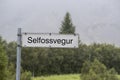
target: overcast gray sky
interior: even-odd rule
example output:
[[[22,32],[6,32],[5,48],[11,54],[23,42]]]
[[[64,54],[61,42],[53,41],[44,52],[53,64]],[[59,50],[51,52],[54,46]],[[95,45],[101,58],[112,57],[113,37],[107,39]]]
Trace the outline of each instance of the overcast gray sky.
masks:
[[[89,44],[94,42],[101,43],[107,43],[114,44],[118,46],[120,46],[120,6],[120,0],[0,0],[0,35],[5,39],[8,41],[15,41],[17,37],[16,38],[17,28],[20,27],[21,27],[23,32],[38,32],[47,33],[45,32],[51,33],[49,32],[58,33],[59,31],[60,26],[61,28],[61,20],[62,22],[65,15],[67,11],[68,12],[71,14],[73,24],[76,26],[76,33],[79,33],[81,41],[84,43]]]

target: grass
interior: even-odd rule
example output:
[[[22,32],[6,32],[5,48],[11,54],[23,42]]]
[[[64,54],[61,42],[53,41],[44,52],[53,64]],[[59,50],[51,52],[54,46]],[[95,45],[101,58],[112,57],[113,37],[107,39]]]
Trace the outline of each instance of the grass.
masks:
[[[119,80],[120,79],[120,75],[118,75]]]
[[[31,80],[80,80],[80,74],[68,74],[66,75],[58,75],[46,76],[36,77]],[[120,79],[120,75],[118,75],[119,80]]]
[[[67,75],[58,75],[46,76],[36,77],[31,80],[80,80],[80,75],[78,74],[69,74]]]

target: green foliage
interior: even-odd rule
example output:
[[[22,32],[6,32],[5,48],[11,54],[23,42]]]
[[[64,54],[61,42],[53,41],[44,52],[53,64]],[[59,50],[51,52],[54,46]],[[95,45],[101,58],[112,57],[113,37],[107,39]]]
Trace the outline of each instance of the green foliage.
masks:
[[[15,42],[11,42],[7,44],[6,51],[8,58],[8,64],[10,67],[11,63],[16,64],[16,51],[17,43]],[[13,66],[15,66],[14,64]]]
[[[82,69],[81,74],[81,79],[84,80],[119,80],[117,76],[117,74],[115,70],[113,69],[108,70],[105,65],[101,63],[96,59],[95,58],[94,62],[85,62]]]
[[[21,80],[31,80],[32,79],[32,75],[30,71],[26,72],[28,71],[26,71],[22,73],[21,76]]]
[[[67,11],[65,18],[64,16],[64,21],[62,23],[62,27],[60,28],[60,32],[58,33],[63,34],[75,34],[75,26],[73,26],[70,16],[70,15]]]
[[[32,75],[35,76],[43,75],[56,74],[61,74],[76,73],[80,73],[81,69],[83,65],[84,61],[94,61],[92,60],[97,59],[101,62],[104,63],[106,67],[110,69],[110,68],[114,67],[116,71],[120,73],[120,48],[109,44],[92,44],[88,46],[85,44],[81,43],[78,49],[61,49],[37,48],[22,48],[22,53],[21,58],[22,66],[23,70],[31,71]],[[16,44],[15,42],[11,42],[7,44],[7,46],[6,51],[8,56],[9,62],[8,66],[10,66],[12,62],[12,64],[16,64]],[[15,71],[15,68],[13,68],[14,70],[12,71]],[[13,65],[14,67],[16,66],[14,65]]]
[[[92,61],[96,58],[97,59],[101,62],[105,64],[109,69],[113,67],[118,72],[120,72],[120,65],[119,67],[120,59],[120,48],[118,48],[112,45],[106,44],[92,44],[88,46],[85,44],[80,44],[78,49],[58,49],[34,48],[22,48],[22,56],[21,54],[22,62],[21,60],[22,64],[21,63],[23,70],[31,71],[33,76],[45,75],[54,74],[61,74],[76,73],[80,73],[80,69],[82,68],[83,64],[83,62],[87,60]],[[8,66],[10,66],[10,61],[13,64],[15,64],[16,58],[16,47],[15,49],[16,44],[14,42],[10,42],[12,43],[9,43],[6,51],[8,56],[9,62]],[[14,66],[15,68],[15,65]]]
[[[7,57],[5,51],[5,46],[4,48],[5,44],[4,46],[5,42],[4,44],[5,41],[0,37],[0,80],[6,80],[7,74]]]
[[[6,44],[6,48],[5,48],[8,59],[7,73],[7,80],[15,80],[16,72],[15,74],[16,70],[15,72],[16,68],[15,69],[16,60],[16,46],[17,46],[16,42],[11,42]]]
[[[8,67],[7,76],[7,80],[15,80],[16,73],[15,72],[15,68],[13,63],[10,63]]]
[[[89,60],[92,61],[95,59],[97,59],[108,67],[106,68],[110,68],[109,69],[113,67],[114,67],[116,71],[120,73],[120,65],[119,67],[120,63],[120,48],[118,47],[112,46],[114,45],[106,44],[98,44],[94,43],[94,44],[88,46],[88,53],[87,51],[89,58]]]

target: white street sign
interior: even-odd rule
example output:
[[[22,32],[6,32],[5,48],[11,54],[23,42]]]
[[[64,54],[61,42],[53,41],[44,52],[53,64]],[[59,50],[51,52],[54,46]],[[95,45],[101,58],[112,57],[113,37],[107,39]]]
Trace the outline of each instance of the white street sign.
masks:
[[[25,47],[49,47],[64,48],[78,48],[78,43],[79,39],[78,41],[78,35],[76,34],[77,35],[62,34],[51,34],[47,33],[49,34],[45,33],[47,34],[42,33],[44,34],[40,33],[22,33],[22,46]]]

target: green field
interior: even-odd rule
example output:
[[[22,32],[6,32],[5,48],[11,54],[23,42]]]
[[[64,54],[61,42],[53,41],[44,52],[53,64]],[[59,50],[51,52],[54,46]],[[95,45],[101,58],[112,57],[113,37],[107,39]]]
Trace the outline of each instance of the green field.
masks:
[[[45,76],[37,77],[33,78],[32,80],[80,80],[80,75],[78,74],[69,74],[67,75],[57,75],[47,76],[43,77]],[[118,76],[119,78],[120,80],[120,75]]]
[[[57,75],[47,76],[43,77],[45,76],[37,77],[33,78],[32,80],[80,80],[80,75],[78,74],[70,74],[68,75]]]

